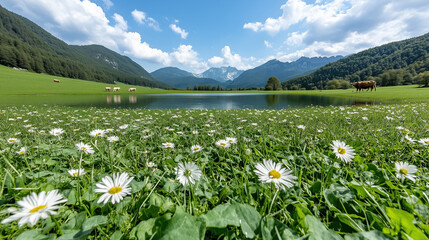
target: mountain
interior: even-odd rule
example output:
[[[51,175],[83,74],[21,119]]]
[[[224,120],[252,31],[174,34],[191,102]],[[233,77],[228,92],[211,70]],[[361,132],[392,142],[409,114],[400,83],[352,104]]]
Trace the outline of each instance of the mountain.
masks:
[[[189,87],[192,88],[196,85],[202,85],[219,86],[217,85],[223,86],[221,82],[215,80],[210,78],[203,78],[197,77],[192,73],[185,71],[175,67],[166,67],[157,70],[151,73],[152,76],[158,80],[177,88],[185,88]]]
[[[288,87],[295,86],[302,88],[310,89],[314,87],[326,86],[326,81],[334,79],[343,79],[354,82],[371,78],[377,80],[376,77],[385,78],[389,78],[388,75],[395,75],[390,78],[395,78],[394,82],[401,84],[405,83],[412,84],[412,77],[418,74],[429,70],[429,33],[418,37],[391,43],[376,47],[354,54],[335,62],[328,64],[314,72],[305,76],[298,77],[282,83],[283,87]],[[382,85],[396,85],[391,83],[380,81]]]
[[[87,80],[100,82],[113,83],[117,81],[136,85],[167,88],[172,86],[157,81],[153,78],[142,68],[137,67],[135,62],[108,49],[100,46],[75,46],[69,45],[52,35],[34,23],[27,19],[11,12],[0,6],[0,64],[12,67],[17,67],[27,69],[39,73],[45,73],[53,75]]]
[[[207,78],[211,78],[220,82],[225,82],[237,78],[240,74],[244,72],[243,70],[239,70],[234,67],[221,67],[219,68],[211,68],[202,73],[197,75],[199,77]]]
[[[287,80],[310,73],[327,64],[338,60],[342,58],[342,56],[336,56],[334,57],[315,57],[311,58],[303,57],[293,62],[282,62],[275,59],[269,61],[264,64],[252,69],[244,71],[242,74],[235,79],[233,81],[228,87],[237,88],[260,87],[264,87],[269,77],[273,76],[277,77],[281,81]]]

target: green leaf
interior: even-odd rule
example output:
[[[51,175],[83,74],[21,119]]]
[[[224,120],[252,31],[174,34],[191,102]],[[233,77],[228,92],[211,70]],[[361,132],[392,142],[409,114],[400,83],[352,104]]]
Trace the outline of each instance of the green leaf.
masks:
[[[111,235],[110,240],[119,240],[123,237],[123,233],[122,232],[118,230],[119,231],[116,231]]]
[[[315,217],[310,215],[307,215],[304,220],[305,228],[306,226],[307,231],[310,235],[308,239],[311,240],[321,240],[319,239],[328,240],[339,240],[343,239],[341,236],[331,230],[327,229],[326,226]]]
[[[394,239],[390,237],[379,231],[375,230],[368,232],[362,232],[350,234],[345,236],[345,240],[376,240],[374,239],[381,240],[392,240]]]
[[[326,200],[330,208],[332,208],[339,211],[344,211],[344,203],[345,203],[354,198],[354,195],[352,191],[348,188],[340,185],[340,184],[335,183],[330,186],[330,188],[325,190],[324,193],[325,200]]]
[[[229,225],[235,226],[239,227],[240,225],[244,235],[249,238],[253,238],[255,236],[255,232],[258,228],[260,223],[261,217],[259,213],[252,207],[245,204],[241,204],[235,203],[233,204],[226,204],[220,205],[211,210],[207,212],[207,214],[201,216],[202,219],[204,219],[208,228],[225,228]]]
[[[272,217],[263,217],[261,221],[260,226],[260,230],[262,237],[263,240],[270,240],[275,239],[282,240],[293,239],[297,239],[298,237],[297,236],[293,234],[292,230],[288,228],[285,224],[277,220]]]
[[[159,229],[163,229],[167,223],[171,218],[171,214],[166,214],[164,215],[156,218],[152,218],[148,220],[140,222],[138,225],[131,230],[130,237],[132,239],[136,239],[143,240],[152,238],[152,237]]]
[[[50,237],[42,234],[40,230],[35,229],[33,230],[29,230],[22,233],[15,239],[18,240],[26,240],[30,239],[35,240],[43,240],[50,239]]]
[[[130,185],[132,189],[132,193],[136,193],[140,191],[145,187],[146,183],[147,182],[139,182],[134,180],[132,181],[131,181]]]
[[[86,219],[86,211],[85,213],[84,211],[77,214],[67,222],[62,225],[61,228],[64,233],[68,233],[72,231],[73,230],[80,229],[83,223]]]
[[[390,223],[395,233],[399,233],[400,231],[404,231],[406,234],[415,239],[423,240],[424,239],[428,239],[422,231],[413,224],[414,219],[413,215],[405,211],[388,207],[386,207],[386,212],[388,216],[390,219]]]
[[[107,216],[102,216],[98,215],[87,219],[83,224],[82,226],[82,230],[89,230],[94,228],[100,225],[103,225],[107,223]]]
[[[156,239],[169,240],[183,240],[204,239],[206,229],[205,222],[198,218],[190,215],[184,212],[179,207],[174,216],[170,220],[165,227],[161,229],[161,232],[157,235]]]

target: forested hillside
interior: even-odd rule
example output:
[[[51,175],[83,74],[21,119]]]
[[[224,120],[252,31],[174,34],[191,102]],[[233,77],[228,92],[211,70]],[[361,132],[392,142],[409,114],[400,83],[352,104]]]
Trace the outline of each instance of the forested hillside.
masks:
[[[125,66],[130,64],[130,62],[121,63],[124,67],[120,68],[115,68],[105,63],[100,62],[95,58],[82,53],[77,46],[71,46],[53,36],[29,20],[13,13],[0,6],[0,64],[12,67],[17,67],[27,69],[39,73],[47,73],[53,75],[101,82],[112,83],[115,81],[138,85],[154,87],[169,87],[168,85],[154,80],[149,74],[136,74],[136,72],[128,72],[129,68]],[[108,54],[114,55],[112,50],[104,49],[111,52]],[[136,63],[133,62],[133,69]]]
[[[366,50],[326,65],[313,73],[286,81],[282,83],[283,88],[302,88],[311,89],[323,87],[324,88],[329,80],[337,79],[341,79],[353,82],[367,80],[376,80],[379,85],[386,86],[409,84],[416,83],[415,76],[421,73],[429,70],[429,33],[419,37],[391,43]]]

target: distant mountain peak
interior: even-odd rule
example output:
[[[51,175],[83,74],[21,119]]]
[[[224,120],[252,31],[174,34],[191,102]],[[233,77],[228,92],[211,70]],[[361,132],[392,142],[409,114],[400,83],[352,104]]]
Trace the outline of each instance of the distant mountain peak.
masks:
[[[242,70],[238,70],[237,68],[229,66],[225,66],[223,67],[211,68],[200,74],[197,75],[204,78],[211,78],[221,82],[225,82],[236,78],[244,71]]]

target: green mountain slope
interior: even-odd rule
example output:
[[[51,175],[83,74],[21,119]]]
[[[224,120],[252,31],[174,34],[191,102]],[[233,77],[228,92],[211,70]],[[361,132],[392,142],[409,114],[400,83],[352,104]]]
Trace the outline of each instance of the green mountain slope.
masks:
[[[47,73],[53,75],[101,82],[112,83],[116,81],[137,85],[153,87],[170,87],[166,84],[155,81],[142,67],[138,72],[134,62],[130,66],[130,59],[119,55],[110,50],[104,48],[102,53],[108,53],[107,56],[115,56],[116,61],[121,68],[116,69],[109,65],[81,51],[81,47],[75,46],[71,46],[53,36],[29,20],[13,13],[0,6],[0,63],[7,66],[24,68],[39,73]],[[135,70],[128,72],[131,69]],[[91,49],[95,48],[90,46]]]
[[[344,79],[353,82],[364,80],[378,76],[382,78],[384,74],[388,73],[401,74],[402,83],[412,83],[404,80],[403,78],[410,78],[422,72],[429,70],[429,33],[419,37],[391,43],[363,51],[352,55],[327,65],[310,74],[289,80],[282,83],[283,87],[290,87],[295,85],[301,88],[311,89],[313,87],[325,87],[328,80],[337,79]],[[391,84],[383,84],[386,85],[393,85]]]
[[[264,87],[269,77],[274,76],[283,81],[312,72],[328,63],[335,61],[341,58],[343,56],[336,56],[334,57],[317,57],[311,58],[303,57],[293,62],[282,62],[274,59],[269,61],[264,64],[252,69],[243,72],[238,77],[234,79],[230,86],[234,88],[260,87]]]

